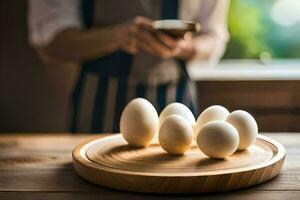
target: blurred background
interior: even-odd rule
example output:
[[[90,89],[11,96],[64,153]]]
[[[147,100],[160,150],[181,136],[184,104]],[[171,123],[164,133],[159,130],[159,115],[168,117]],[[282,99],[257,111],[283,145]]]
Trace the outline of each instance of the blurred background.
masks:
[[[221,63],[215,69],[199,69],[191,70],[192,76],[197,82],[199,112],[209,105],[216,104],[224,105],[231,110],[238,109],[244,109],[250,112],[256,117],[261,131],[300,131],[300,63],[298,59],[300,55],[300,1],[282,0],[270,0],[266,1],[254,0],[232,0],[229,13],[228,24],[231,37]],[[34,50],[29,47],[27,35],[26,1],[9,0],[11,1],[0,1],[0,132],[64,132],[68,130],[70,94],[79,69],[72,67],[51,67],[43,65],[39,60]]]
[[[229,27],[231,38],[226,52],[224,58],[255,58],[253,59],[263,58],[267,56],[274,58],[299,58],[300,54],[300,41],[299,37],[300,25],[300,1],[280,0],[270,0],[266,1],[254,0],[247,0],[241,1],[235,0],[231,0],[231,4],[229,16]]]

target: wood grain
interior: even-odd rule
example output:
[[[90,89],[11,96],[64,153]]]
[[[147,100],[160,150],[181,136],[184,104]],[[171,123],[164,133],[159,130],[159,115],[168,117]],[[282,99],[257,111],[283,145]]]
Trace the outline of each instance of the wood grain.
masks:
[[[300,126],[298,122],[300,119],[300,89],[299,91],[300,81],[200,81],[197,82],[198,100],[197,104],[199,107],[199,112],[203,111],[206,107],[216,104],[223,105],[231,111],[239,109],[246,110],[255,116],[255,118],[260,126],[260,131],[270,131],[274,132],[291,131],[300,132]]]
[[[285,150],[283,146],[277,142],[261,135],[258,136],[256,143],[245,151],[238,151],[228,158],[220,160],[211,159],[200,152],[197,146],[192,147],[184,156],[172,156],[165,153],[156,140],[146,148],[137,148],[128,146],[121,134],[80,144],[73,152],[74,167],[78,174],[85,179],[100,185],[123,190],[139,192],[160,193],[201,193],[208,192],[225,191],[243,188],[258,184],[266,181],[272,178],[278,174],[283,164],[285,156]]]
[[[286,149],[286,158],[285,163],[279,175],[270,181],[250,188],[231,192],[205,195],[158,195],[140,194],[120,191],[98,186],[85,181],[78,176],[73,169],[71,152],[74,147],[85,140],[96,138],[100,136],[89,135],[51,134],[0,134],[0,199],[85,199],[139,199],[143,198],[148,199],[213,199],[263,199],[267,200],[272,199],[299,199],[300,193],[300,133],[265,133],[265,135],[274,139],[283,144]],[[40,162],[37,158],[43,158]],[[53,156],[58,156],[54,160]]]

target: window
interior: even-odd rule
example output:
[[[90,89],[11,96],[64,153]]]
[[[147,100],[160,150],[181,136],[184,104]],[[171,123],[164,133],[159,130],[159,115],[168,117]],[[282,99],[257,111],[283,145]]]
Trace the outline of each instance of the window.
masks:
[[[300,1],[296,0],[269,0],[265,1],[257,0],[232,0],[231,3],[228,22],[231,38],[228,44],[224,58],[281,58],[300,58]]]

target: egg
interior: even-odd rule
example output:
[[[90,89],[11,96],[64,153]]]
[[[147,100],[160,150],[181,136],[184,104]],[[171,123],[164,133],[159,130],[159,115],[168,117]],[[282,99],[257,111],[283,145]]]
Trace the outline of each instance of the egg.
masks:
[[[121,115],[120,124],[120,130],[124,139],[128,142],[128,144],[132,146],[143,147],[150,143],[154,136],[158,132],[158,128],[159,122],[157,111],[151,103],[145,99],[141,98],[136,98],[129,102],[124,109]]]
[[[201,113],[197,119],[195,131],[196,136],[197,135],[200,129],[207,123],[213,121],[225,121],[227,117],[230,113],[225,107],[218,105],[214,105],[207,108]]]
[[[181,116],[185,119],[186,119],[188,123],[192,125],[195,124],[195,118],[193,114],[188,107],[181,103],[174,102],[165,107],[161,113],[159,117],[159,120],[160,126],[166,118],[174,114],[180,115]]]
[[[162,124],[159,130],[159,136],[158,134],[159,143],[161,146],[167,153],[175,155],[180,155],[185,153],[189,148],[192,142],[193,138],[193,130],[191,126],[186,119],[179,115],[172,115],[168,117],[167,117]]]
[[[241,110],[237,110],[233,112],[227,117],[226,121],[232,124],[237,130],[238,131],[240,140],[238,150],[242,150],[246,149],[256,141],[256,137],[258,133],[258,126],[253,116],[247,112]]]
[[[234,126],[227,122],[223,121],[213,121],[204,125],[199,132],[198,136],[197,137],[197,143],[199,148],[203,153],[212,158],[216,158],[218,159],[225,158],[229,156],[234,153],[237,149],[239,144],[239,136],[238,132]]]

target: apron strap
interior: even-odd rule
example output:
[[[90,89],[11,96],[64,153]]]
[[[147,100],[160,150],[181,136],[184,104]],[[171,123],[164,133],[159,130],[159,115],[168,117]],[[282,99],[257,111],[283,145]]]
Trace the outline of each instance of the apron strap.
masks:
[[[71,127],[71,132],[76,132],[78,128],[77,126],[79,118],[80,117],[78,111],[81,104],[81,98],[86,78],[89,73],[93,73],[98,76],[99,80],[96,93],[96,97],[94,103],[94,107],[92,121],[92,127],[90,132],[98,132],[103,130],[103,114],[105,107],[105,97],[107,96],[108,82],[110,78],[114,77],[118,80],[122,80],[122,83],[125,84],[129,76],[133,60],[132,55],[122,51],[118,51],[114,53],[94,60],[82,63],[81,71],[72,97],[73,103],[73,116]],[[94,23],[94,0],[82,0],[81,2],[82,18],[85,28],[88,29],[92,27]],[[117,101],[118,105],[122,105],[125,103]],[[122,99],[125,99],[126,95],[122,94]]]
[[[161,0],[161,19],[178,19],[178,12],[179,4],[178,0]],[[185,61],[180,59],[176,59],[179,65],[182,75],[182,79],[188,80],[189,78],[189,76],[186,67],[186,63]]]
[[[127,77],[129,74],[130,69],[132,64],[132,55],[122,51],[118,51],[114,53],[88,62],[83,63],[82,65],[84,69],[82,70],[85,72],[95,72],[100,74],[100,73],[113,76],[119,77],[119,76],[123,77]],[[81,0],[81,6],[82,20],[86,29],[88,29],[92,27],[94,23],[94,15],[95,9],[94,11],[95,0]]]
[[[81,0],[81,7],[82,13],[81,11],[82,16],[82,20],[86,29],[92,28],[90,27],[93,25],[94,19],[94,0]]]
[[[188,83],[190,79],[186,66],[186,62],[184,60],[180,59],[176,59],[177,62],[179,66],[181,72],[181,76],[182,76],[178,84],[176,94],[176,101],[179,102],[185,102],[185,96],[189,96],[187,94],[188,91],[189,93],[188,87]],[[179,1],[180,0],[161,0],[161,19],[178,19]],[[192,100],[190,100],[190,102],[188,106],[195,115],[195,109]],[[161,105],[165,105],[165,103],[162,99],[164,98],[161,98],[157,100],[163,104]]]
[[[161,0],[161,19],[178,19],[178,0]]]

